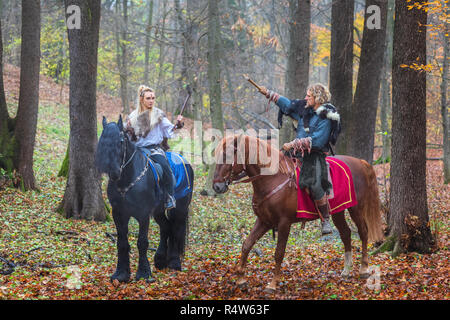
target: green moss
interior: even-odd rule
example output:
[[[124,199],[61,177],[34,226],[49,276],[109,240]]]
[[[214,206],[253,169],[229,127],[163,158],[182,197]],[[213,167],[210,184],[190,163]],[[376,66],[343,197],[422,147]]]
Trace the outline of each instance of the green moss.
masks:
[[[58,177],[63,177],[67,178],[68,177],[69,163],[69,144],[66,151],[66,154],[60,169],[58,173]]]

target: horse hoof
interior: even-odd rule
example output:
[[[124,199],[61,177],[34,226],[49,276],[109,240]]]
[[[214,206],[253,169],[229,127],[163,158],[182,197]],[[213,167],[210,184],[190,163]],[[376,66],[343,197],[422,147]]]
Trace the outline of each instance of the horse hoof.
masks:
[[[351,277],[351,275],[349,271],[344,271],[341,273],[341,277],[343,278],[347,278],[346,279]]]
[[[151,277],[145,280],[147,282],[145,283],[149,283],[147,284],[153,283],[157,281],[153,278]]]
[[[248,286],[247,280],[243,279],[241,279],[237,281],[236,284],[238,288],[243,289],[247,288]]]
[[[359,277],[361,278],[359,279],[367,279],[371,276],[370,275],[369,273],[360,273]]]
[[[125,272],[116,272],[110,277],[110,281],[114,283],[114,280],[116,280],[122,283],[126,283],[129,282],[130,278],[130,274]]]
[[[149,271],[139,272],[139,270],[136,274],[135,279],[137,281],[141,280],[141,279],[146,281],[151,277],[151,273],[147,272]]]
[[[154,262],[155,268],[159,270],[163,270],[163,269],[167,268],[168,264],[167,263],[166,257],[162,255],[155,254],[154,258]]]
[[[149,276],[151,277],[143,278],[143,277],[139,279],[136,278],[136,281],[140,281],[142,280],[146,282],[144,283],[151,284],[149,283],[154,283],[156,281],[153,277]]]
[[[171,262],[168,264],[168,268],[171,270],[176,271],[180,271],[182,270],[181,265],[181,263],[179,262]]]
[[[276,292],[276,288],[274,288],[269,285],[269,286],[266,287],[264,291],[265,293],[270,294],[274,294]]]

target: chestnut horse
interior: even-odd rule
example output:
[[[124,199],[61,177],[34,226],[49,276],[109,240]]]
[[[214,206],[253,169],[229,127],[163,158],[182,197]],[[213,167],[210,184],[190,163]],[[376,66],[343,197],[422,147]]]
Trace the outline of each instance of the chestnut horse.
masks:
[[[241,135],[234,135],[223,138],[215,150],[216,166],[213,182],[213,189],[218,193],[225,193],[228,189],[228,185],[234,182],[251,182],[253,186],[253,210],[257,218],[253,228],[243,244],[240,260],[237,267],[237,285],[241,286],[246,283],[245,270],[248,255],[253,246],[268,230],[273,229],[278,230],[278,238],[275,253],[275,266],[273,279],[265,289],[271,293],[276,290],[281,274],[280,268],[284,257],[286,245],[289,236],[291,225],[305,220],[297,218],[297,191],[295,177],[295,167],[293,161],[265,141],[251,136]],[[368,241],[379,241],[383,237],[376,176],[372,166],[363,160],[348,156],[335,156],[348,165],[352,174],[358,204],[348,209],[351,218],[356,225],[362,244],[362,257],[359,273],[362,278],[369,276],[369,266],[367,246]],[[344,268],[340,276],[349,277],[352,266],[351,231],[346,221],[343,211],[332,215],[333,222],[338,230],[345,249],[344,260]],[[247,176],[246,180],[239,180]]]

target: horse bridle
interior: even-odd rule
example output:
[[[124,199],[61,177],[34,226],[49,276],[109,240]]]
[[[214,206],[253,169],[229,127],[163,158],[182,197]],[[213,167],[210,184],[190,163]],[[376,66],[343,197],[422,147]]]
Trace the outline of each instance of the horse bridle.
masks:
[[[241,171],[237,173],[234,173],[234,169],[238,164],[234,161],[233,161],[230,172],[226,175],[223,179],[227,187],[228,186],[232,184],[245,183],[247,183],[253,181],[261,177],[261,174],[256,175],[247,179],[241,180],[245,177],[248,176],[247,169],[245,163],[241,165],[243,166],[243,167]],[[213,183],[220,182],[222,182],[217,179],[213,179]]]
[[[123,154],[122,161],[121,165],[119,169],[119,177],[116,179],[112,181],[115,181],[120,180],[123,170],[131,161],[136,153],[136,148],[130,158],[126,161],[127,148],[127,144],[125,140],[126,139],[125,135],[123,131],[120,131],[120,135],[121,149]]]
[[[227,176],[223,177],[226,185],[229,186],[230,184],[245,183],[251,182],[261,177],[263,175],[259,174],[244,180],[242,180],[243,177],[248,176],[245,163],[244,162],[242,171],[236,174],[233,174],[235,164],[237,163],[233,162],[230,172]],[[257,202],[253,202],[252,205],[257,208],[265,201],[285,187],[288,183],[292,182],[293,177],[291,176],[284,181],[270,192],[264,196],[261,200]],[[219,182],[218,179],[214,179],[212,183]],[[294,185],[296,189],[298,188],[294,180]],[[287,161],[286,164],[287,166]]]
[[[127,148],[127,144],[125,134],[122,130],[120,133],[120,139],[122,146],[123,157],[122,162],[120,169],[119,178],[115,180],[112,181],[115,181],[120,180],[123,169],[130,163],[137,151],[137,147],[133,153],[127,161],[126,160]],[[119,188],[117,185],[117,189],[123,198],[127,192],[141,179],[144,177],[149,167],[149,166],[151,159],[146,156],[145,156],[147,160],[144,168],[134,181],[130,183],[127,187],[123,188]]]

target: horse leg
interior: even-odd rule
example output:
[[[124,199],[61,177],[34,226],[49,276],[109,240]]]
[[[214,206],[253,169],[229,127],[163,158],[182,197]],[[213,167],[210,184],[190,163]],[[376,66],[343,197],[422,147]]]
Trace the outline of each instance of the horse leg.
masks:
[[[339,231],[340,237],[344,245],[344,268],[341,274],[342,277],[349,277],[352,269],[352,259],[351,236],[351,230],[346,222],[344,212],[342,211],[332,215],[333,222],[336,227]]]
[[[245,268],[250,250],[251,250],[254,245],[270,228],[263,224],[259,218],[257,218],[254,226],[247,238],[245,240],[242,247],[240,260],[236,271],[238,278],[236,283],[238,286],[242,286],[246,283],[245,274]]]
[[[112,213],[113,217],[115,223],[118,236],[117,241],[117,246],[118,256],[117,265],[115,273],[111,277],[111,281],[116,280],[120,282],[128,282],[130,278],[130,267],[129,254],[130,248],[128,240],[128,227],[129,217],[127,214],[126,216],[122,215],[116,210],[113,209]]]
[[[169,222],[165,216],[164,209],[162,209],[155,212],[155,220],[160,228],[160,240],[159,245],[156,252],[154,256],[154,264],[157,269],[161,270],[167,267],[167,252],[168,240],[170,229]]]
[[[361,209],[358,204],[357,206],[353,207],[349,209],[350,215],[352,219],[355,223],[357,227],[359,236],[360,237],[362,250],[361,265],[359,271],[359,276],[362,278],[368,278],[370,274],[369,272],[369,268],[368,247],[367,249],[368,243],[368,229],[366,224],[362,216],[362,207]]]
[[[147,252],[149,244],[148,239],[149,216],[139,221],[139,232],[137,244],[138,249],[139,253],[139,258],[138,269],[136,275],[136,280],[142,279],[147,280],[151,277],[151,270],[147,256]]]
[[[184,206],[177,204],[177,208],[171,210],[169,214],[170,232],[168,243],[168,267],[173,270],[181,271],[181,257],[184,253],[184,249],[186,233],[186,224],[188,212],[188,208],[184,209]]]
[[[266,292],[272,293],[276,291],[279,282],[281,277],[281,265],[284,258],[286,246],[290,231],[291,223],[286,221],[287,222],[280,222],[278,226],[278,237],[277,246],[275,252],[275,264],[274,275],[272,280],[266,288]]]

